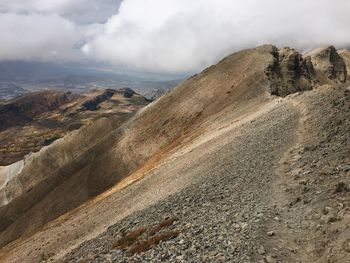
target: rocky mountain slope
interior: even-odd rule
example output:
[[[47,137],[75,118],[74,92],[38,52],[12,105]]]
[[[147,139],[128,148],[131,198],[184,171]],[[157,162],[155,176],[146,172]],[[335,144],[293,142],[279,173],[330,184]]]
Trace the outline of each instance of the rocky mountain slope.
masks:
[[[303,55],[290,48],[280,49],[267,45],[235,53],[189,79],[167,94],[143,109],[120,126],[113,118],[100,119],[57,141],[37,153],[25,158],[23,163],[5,171],[8,179],[1,189],[1,244],[0,259],[6,262],[214,262],[347,262],[349,247],[349,171],[350,92],[348,88],[346,62],[334,47],[326,47]]]

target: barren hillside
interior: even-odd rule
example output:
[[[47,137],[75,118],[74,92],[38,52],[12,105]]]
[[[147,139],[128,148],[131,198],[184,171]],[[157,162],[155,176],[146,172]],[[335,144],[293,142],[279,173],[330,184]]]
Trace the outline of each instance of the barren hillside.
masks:
[[[347,262],[350,243],[348,236],[350,195],[349,186],[350,147],[349,142],[350,118],[350,92],[347,85],[347,63],[334,47],[325,47],[303,55],[290,48],[280,49],[267,45],[236,53],[192,77],[158,100],[144,108],[127,121],[111,118],[99,119],[53,143],[39,152],[26,157],[22,163],[0,171],[7,179],[0,190],[1,245],[0,258],[5,262],[165,262],[317,262]]]
[[[69,92],[53,91],[49,91],[32,92],[6,102],[0,103],[0,166],[8,165],[23,159],[25,155],[31,152],[36,152],[72,131],[78,129],[82,126],[99,118],[129,114],[130,116],[139,109],[147,105],[149,101],[129,88],[117,90],[95,90],[88,93],[79,95]]]

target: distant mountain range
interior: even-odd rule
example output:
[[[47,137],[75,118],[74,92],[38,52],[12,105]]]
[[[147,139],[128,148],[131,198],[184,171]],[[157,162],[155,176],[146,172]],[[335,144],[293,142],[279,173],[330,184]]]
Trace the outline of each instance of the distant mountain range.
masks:
[[[52,89],[65,91],[69,90],[74,92],[83,93],[95,88],[109,88],[116,89],[128,87],[133,89],[143,95],[147,95],[149,98],[153,98],[153,93],[159,90],[168,90],[180,83],[186,77],[183,75],[168,75],[133,72],[124,72],[103,67],[103,65],[93,66],[88,66],[85,64],[75,64],[71,63],[63,64],[58,64],[42,62],[10,61],[0,62],[0,100],[14,97],[17,93],[22,95],[26,90],[33,91]]]
[[[116,90],[108,89],[99,89],[83,94],[79,94],[70,92],[47,90],[43,91],[31,92],[13,99],[0,103],[0,166],[11,164],[20,160],[27,154],[31,152],[36,152],[53,141],[64,136],[69,132],[75,130],[96,119],[106,117],[117,119],[116,123],[119,123],[119,119],[126,119],[132,116],[136,111],[149,103],[147,99],[130,89],[129,88]]]

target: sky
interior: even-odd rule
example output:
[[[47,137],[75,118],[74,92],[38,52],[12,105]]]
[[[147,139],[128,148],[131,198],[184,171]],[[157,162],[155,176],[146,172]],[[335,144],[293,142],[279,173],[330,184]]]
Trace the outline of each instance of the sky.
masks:
[[[0,61],[15,60],[59,62],[67,63],[81,61],[89,61],[89,63],[107,63],[113,67],[146,72],[169,73],[196,72],[216,62],[223,57],[239,50],[265,44],[273,44],[280,47],[289,46],[301,50],[306,50],[325,45],[334,45],[339,48],[350,46],[350,0],[190,0],[13,0],[0,0]]]

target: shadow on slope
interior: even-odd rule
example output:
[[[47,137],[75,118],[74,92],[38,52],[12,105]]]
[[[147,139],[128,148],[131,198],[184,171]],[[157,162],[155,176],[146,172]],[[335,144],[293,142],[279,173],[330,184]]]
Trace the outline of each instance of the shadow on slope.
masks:
[[[236,112],[238,116],[251,109],[268,101],[273,93],[284,96],[291,93],[311,89],[314,82],[310,66],[293,49],[278,51],[274,46],[263,46],[255,49],[246,50],[232,55],[187,80],[169,93],[140,111],[119,128],[119,124],[123,122],[123,118],[113,119],[102,119],[56,142],[41,151],[26,158],[21,172],[11,180],[5,188],[0,191],[6,191],[7,204],[0,208],[1,225],[0,244],[2,246],[15,239],[36,229],[49,221],[70,210],[114,185],[142,166],[149,170],[172,150],[188,143],[194,138],[206,131],[214,123],[227,123],[226,112]],[[297,89],[291,89],[290,81],[300,84]]]

